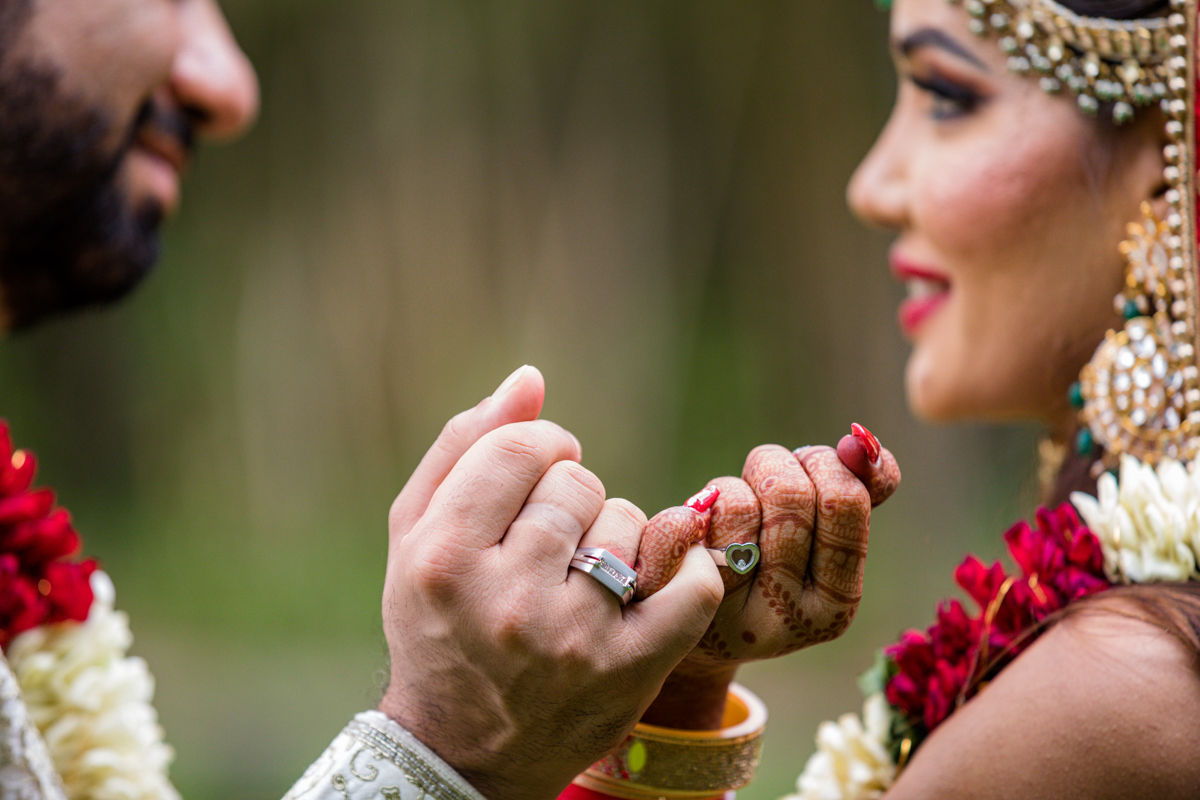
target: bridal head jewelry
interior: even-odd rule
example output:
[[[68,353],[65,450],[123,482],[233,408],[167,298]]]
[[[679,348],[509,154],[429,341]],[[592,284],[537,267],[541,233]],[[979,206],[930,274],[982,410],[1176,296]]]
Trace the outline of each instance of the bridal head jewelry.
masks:
[[[758,545],[753,543],[735,543],[722,548],[707,548],[717,566],[729,568],[739,575],[746,575],[757,566],[761,559],[761,551]]]
[[[1097,114],[1105,103],[1111,104],[1112,119],[1120,125],[1132,119],[1136,108],[1175,97],[1186,91],[1187,64],[1182,62],[1187,50],[1185,15],[1176,12],[1168,16],[1129,21],[1082,17],[1054,0],[948,0],[953,4],[961,4],[971,16],[969,29],[978,36],[997,34],[1001,49],[1009,56],[1008,67],[1012,72],[1037,76],[1044,91],[1057,94],[1065,89],[1074,94],[1081,109],[1089,114]],[[1172,2],[1172,9],[1183,9],[1184,2]]]
[[[1115,303],[1124,320],[1122,329],[1109,331],[1071,392],[1071,401],[1079,410],[1081,430],[1075,447],[1082,456],[1094,458],[1093,477],[1116,467],[1125,453],[1153,466],[1168,458],[1189,461],[1200,454],[1200,376],[1197,369],[1195,138],[1195,1],[1171,0],[1166,15],[1132,21],[1083,17],[1054,0],[947,0],[966,9],[973,34],[996,37],[1012,72],[1036,76],[1045,92],[1071,92],[1084,112],[1095,115],[1107,106],[1116,125],[1132,120],[1137,110],[1158,103],[1165,118],[1164,178],[1167,211],[1161,219],[1144,203],[1141,222],[1131,224],[1120,250],[1127,259],[1126,282]]]
[[[569,566],[586,573],[617,596],[623,607],[631,600],[636,590],[637,576],[635,571],[607,550],[600,548],[578,548],[575,553]]]

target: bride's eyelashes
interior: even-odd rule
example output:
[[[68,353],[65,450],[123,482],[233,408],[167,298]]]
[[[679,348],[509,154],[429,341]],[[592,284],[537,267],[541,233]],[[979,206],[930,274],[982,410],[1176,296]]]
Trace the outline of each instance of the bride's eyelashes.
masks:
[[[929,115],[933,118],[939,120],[955,119],[971,114],[982,102],[984,98],[973,89],[960,83],[935,74],[920,76],[910,73],[907,79],[930,99]]]

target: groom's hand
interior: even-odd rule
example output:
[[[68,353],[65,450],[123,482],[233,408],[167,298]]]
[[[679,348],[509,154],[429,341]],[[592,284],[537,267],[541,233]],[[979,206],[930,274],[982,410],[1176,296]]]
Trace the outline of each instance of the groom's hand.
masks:
[[[618,743],[630,731],[673,667],[695,646],[721,601],[722,585],[716,568],[701,547],[682,547],[682,564],[675,579],[648,601],[622,607],[615,595],[587,574],[568,567],[577,547],[603,547],[631,565],[636,564],[646,521],[639,509],[624,501],[606,499],[601,481],[581,466],[578,440],[553,423],[533,420],[540,409],[543,387],[537,371],[526,367],[506,388],[449,424],[392,507],[383,617],[392,662],[391,681],[379,708],[417,736],[491,800],[553,798],[577,774]],[[655,528],[655,537],[687,544],[703,537],[707,515],[691,514]]]

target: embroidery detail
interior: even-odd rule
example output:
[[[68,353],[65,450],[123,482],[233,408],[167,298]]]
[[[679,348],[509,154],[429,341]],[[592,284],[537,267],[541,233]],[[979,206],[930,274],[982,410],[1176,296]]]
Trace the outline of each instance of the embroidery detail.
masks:
[[[360,714],[346,726],[320,758],[306,772],[287,794],[284,800],[485,800],[456,773],[417,740],[381,713],[374,711]]]
[[[368,782],[374,782],[378,777],[379,771],[374,765],[366,764],[366,771],[359,773],[357,763],[360,756],[368,750],[364,748],[357,751],[351,759],[349,768],[352,775],[361,780]]]
[[[49,754],[21,698],[19,684],[1,655],[0,658],[0,796],[14,800],[63,800],[63,794]]]
[[[354,720],[346,727],[346,733],[356,738],[376,752],[380,757],[389,761],[400,768],[408,782],[422,791],[424,795],[435,800],[474,800],[448,783],[417,754],[412,752],[401,743],[370,725]]]

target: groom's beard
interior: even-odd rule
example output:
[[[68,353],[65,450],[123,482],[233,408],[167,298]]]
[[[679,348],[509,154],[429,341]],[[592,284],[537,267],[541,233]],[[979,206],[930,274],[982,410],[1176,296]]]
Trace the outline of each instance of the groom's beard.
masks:
[[[178,114],[158,110],[148,101],[113,151],[113,123],[104,111],[63,93],[57,73],[40,65],[5,63],[0,52],[0,293],[10,328],[24,328],[47,316],[83,306],[110,301],[125,295],[151,268],[159,255],[159,228],[165,212],[158,202],[149,200],[134,206],[118,185],[119,170],[141,125],[156,124],[190,146],[192,138],[191,125]]]

